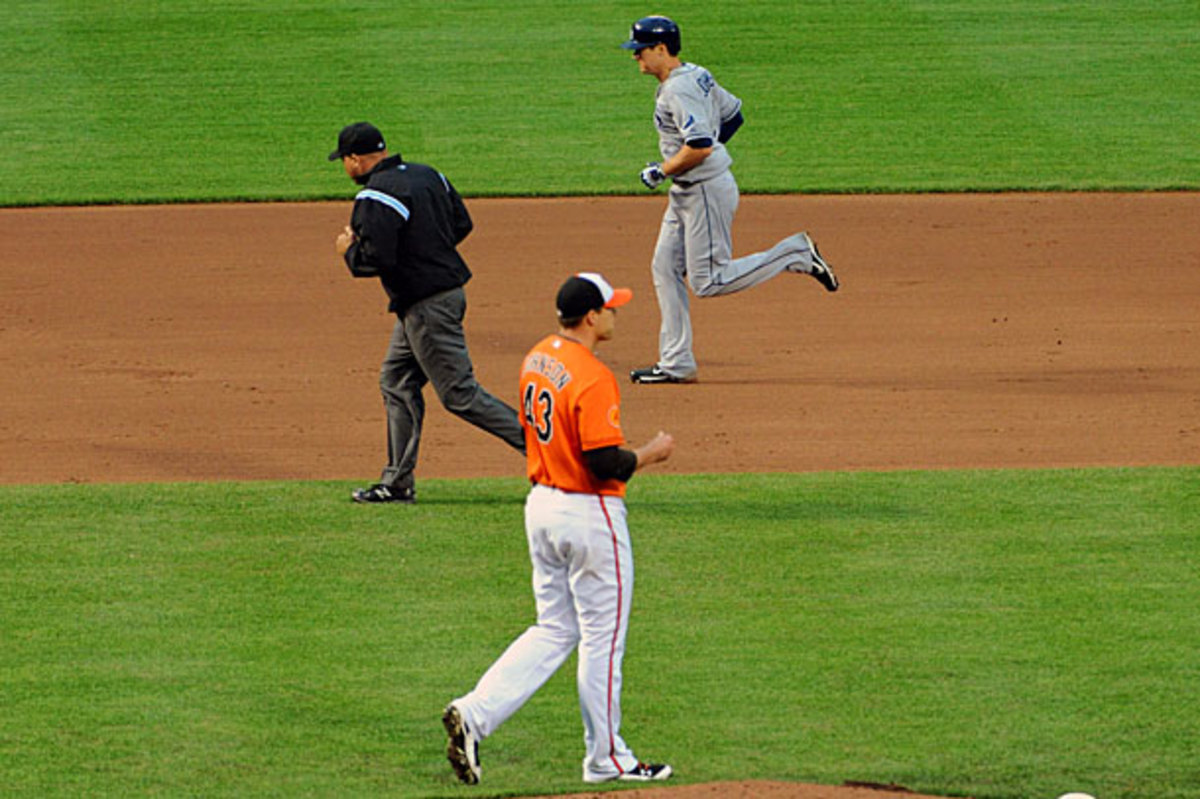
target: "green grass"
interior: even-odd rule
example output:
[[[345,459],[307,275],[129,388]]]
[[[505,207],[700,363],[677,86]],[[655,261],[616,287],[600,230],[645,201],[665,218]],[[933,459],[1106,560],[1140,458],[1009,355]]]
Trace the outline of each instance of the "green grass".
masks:
[[[625,0],[565,4],[550,0],[267,1],[151,0],[49,0],[9,5],[0,17],[0,144],[9,155],[0,164],[0,205],[344,197],[349,185],[337,166],[324,161],[342,124],[367,117],[385,129],[395,150],[442,167],[468,195],[639,193],[636,171],[656,154],[650,116],[654,85],[616,45],[646,6]],[[1192,0],[1063,3],[1044,0],[720,1],[670,9],[684,29],[684,56],[708,66],[746,102],[748,122],[733,145],[741,187],[748,192],[832,192],[1039,189],[1167,189],[1200,187],[1200,7]]]
[[[1200,469],[639,477],[630,497],[640,579],[626,671],[625,734],[643,755],[670,759],[683,782],[748,779],[895,782],[928,793],[1011,799],[1086,790],[1105,799],[1200,799],[1194,748],[1199,735]],[[442,760],[439,714],[532,619],[521,519],[522,480],[426,482],[417,508],[355,508],[340,483],[0,487],[0,793],[35,796],[474,796],[579,790],[580,728],[570,664],[484,747],[485,785],[459,788]],[[465,195],[640,193],[635,171],[656,153],[649,117],[654,86],[615,45],[647,7],[635,2],[299,0],[51,0],[9,4],[0,15],[0,205],[344,198],[351,185],[326,157],[342,124],[364,118],[383,126],[394,150],[444,168]],[[746,102],[748,123],[732,146],[744,192],[1200,189],[1200,7],[1192,0],[1065,3],[1043,0],[720,1],[660,7],[683,24],[686,57],[708,66]]]
[[[634,482],[629,500],[639,580],[627,655],[624,732],[640,754],[673,762],[683,782],[742,779],[897,782],[920,792],[994,799],[1053,796],[1077,788],[1107,799],[1200,797],[1194,744],[1200,734],[1199,493],[1200,468],[668,477],[647,474]],[[0,696],[0,781],[12,795],[395,796],[484,796],[577,790],[582,745],[571,662],[483,747],[485,783],[478,789],[459,788],[442,758],[439,713],[444,702],[464,692],[533,617],[522,525],[523,480],[426,481],[416,508],[352,506],[344,483],[289,483],[0,487]]]

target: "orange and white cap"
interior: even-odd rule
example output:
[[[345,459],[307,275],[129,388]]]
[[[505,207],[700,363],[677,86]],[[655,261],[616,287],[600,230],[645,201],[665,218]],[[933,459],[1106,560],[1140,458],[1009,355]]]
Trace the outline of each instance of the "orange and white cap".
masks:
[[[560,318],[571,319],[584,316],[588,311],[604,308],[617,308],[632,300],[632,291],[628,288],[615,288],[600,274],[592,272],[581,272],[567,279],[558,292],[556,304]]]

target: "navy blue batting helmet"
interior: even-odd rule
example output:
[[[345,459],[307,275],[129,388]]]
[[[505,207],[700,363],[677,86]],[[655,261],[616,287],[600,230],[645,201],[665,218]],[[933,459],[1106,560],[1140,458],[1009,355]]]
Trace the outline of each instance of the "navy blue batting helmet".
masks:
[[[649,16],[638,20],[631,27],[630,39],[622,44],[623,48],[637,51],[661,43],[666,45],[669,53],[675,56],[680,51],[681,45],[680,31],[678,26],[672,19],[662,16]]]

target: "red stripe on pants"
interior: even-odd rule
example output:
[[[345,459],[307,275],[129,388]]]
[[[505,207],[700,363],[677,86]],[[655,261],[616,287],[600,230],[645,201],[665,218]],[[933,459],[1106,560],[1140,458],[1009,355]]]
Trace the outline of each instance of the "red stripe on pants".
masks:
[[[615,756],[615,736],[612,723],[612,711],[615,651],[621,624],[623,591],[621,575],[618,538],[605,504],[603,495],[599,495],[600,505],[608,526],[613,546],[617,588],[618,589],[617,600],[616,621],[610,645],[608,680],[607,708],[608,714],[607,723],[610,746],[610,757],[619,774],[624,772]]]

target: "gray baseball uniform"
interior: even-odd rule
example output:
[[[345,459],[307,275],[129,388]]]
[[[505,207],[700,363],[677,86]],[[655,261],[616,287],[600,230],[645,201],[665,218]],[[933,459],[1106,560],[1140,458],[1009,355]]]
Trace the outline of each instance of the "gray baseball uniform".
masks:
[[[736,259],[732,258],[732,226],[739,200],[739,189],[730,168],[733,161],[720,137],[722,125],[740,114],[742,101],[718,84],[709,71],[699,65],[683,62],[657,89],[654,119],[664,162],[687,144],[711,145],[712,151],[703,162],[674,178],[653,257],[652,273],[661,313],[659,368],[673,377],[687,379],[695,375],[697,367],[693,353],[688,287],[700,298],[732,293],[758,285],[785,271],[813,273],[812,241],[802,232],[784,239],[768,250]]]

